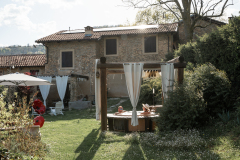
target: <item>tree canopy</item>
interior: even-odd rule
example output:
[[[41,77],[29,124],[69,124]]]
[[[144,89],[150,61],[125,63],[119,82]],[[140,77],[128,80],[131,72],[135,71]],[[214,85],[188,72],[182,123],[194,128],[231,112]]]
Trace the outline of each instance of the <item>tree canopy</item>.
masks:
[[[178,21],[182,20],[184,27],[185,38],[187,42],[192,40],[193,36],[193,32],[196,27],[207,27],[207,25],[203,26],[201,25],[197,25],[198,21],[204,18],[213,18],[220,17],[223,15],[224,11],[229,5],[233,5],[233,3],[228,1],[229,0],[214,0],[216,1],[208,0],[122,0],[123,2],[129,6],[131,6],[137,8],[152,8],[157,6],[158,7],[166,12],[171,12],[175,17]],[[194,17],[190,16],[194,14]]]
[[[175,51],[176,56],[182,55],[186,62],[190,62],[194,64],[203,64],[209,62],[215,66],[219,69],[225,71],[233,86],[232,91],[235,95],[240,95],[239,88],[240,90],[240,82],[239,84],[240,76],[240,45],[239,47],[240,41],[240,16],[231,19],[227,25],[220,27],[216,30],[210,34],[206,34],[202,37],[201,37],[195,42],[188,43],[180,46],[178,50]]]
[[[178,21],[177,19],[172,12],[166,12],[159,6],[153,6],[155,7],[147,8],[139,10],[136,16],[135,22],[137,25],[146,24],[154,24],[169,23]]]

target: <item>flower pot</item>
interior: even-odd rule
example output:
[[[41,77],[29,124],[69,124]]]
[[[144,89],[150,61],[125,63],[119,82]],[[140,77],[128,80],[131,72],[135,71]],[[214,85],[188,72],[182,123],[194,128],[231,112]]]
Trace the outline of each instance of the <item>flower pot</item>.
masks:
[[[23,128],[23,133],[25,134],[29,134],[34,138],[41,138],[41,134],[39,128],[41,127],[38,125],[30,125],[30,126]]]

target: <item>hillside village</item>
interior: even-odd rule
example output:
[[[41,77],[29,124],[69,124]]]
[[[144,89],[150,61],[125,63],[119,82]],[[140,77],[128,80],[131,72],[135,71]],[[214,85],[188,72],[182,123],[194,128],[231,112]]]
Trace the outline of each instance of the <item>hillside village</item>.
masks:
[[[38,45],[28,46],[30,45],[24,46],[14,45],[12,46],[4,47],[0,47],[0,55],[12,55],[27,54],[45,54],[45,47],[42,45]]]

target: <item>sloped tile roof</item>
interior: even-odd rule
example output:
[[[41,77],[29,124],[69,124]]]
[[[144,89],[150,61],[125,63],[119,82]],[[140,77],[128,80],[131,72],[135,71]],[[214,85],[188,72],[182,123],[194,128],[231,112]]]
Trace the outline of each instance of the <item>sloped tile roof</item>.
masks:
[[[18,67],[35,66],[44,66],[45,64],[46,59],[46,55],[44,54],[31,54],[27,55],[4,55],[0,56],[0,67],[9,67],[14,65],[14,67]]]
[[[67,30],[60,31],[56,33],[50,35],[37,40],[35,41],[38,43],[53,42],[64,41],[68,41],[87,40],[94,40],[99,39],[103,36],[112,36],[123,35],[142,34],[163,33],[166,32],[177,32],[178,23],[172,23],[168,24],[159,24],[158,27],[149,28],[141,29],[124,29],[124,27],[118,27],[122,29],[120,30],[109,30],[103,31],[105,30],[99,31],[94,31],[92,35],[92,36],[85,37],[85,33],[83,29],[81,32],[75,32],[71,33],[71,32],[66,34]]]

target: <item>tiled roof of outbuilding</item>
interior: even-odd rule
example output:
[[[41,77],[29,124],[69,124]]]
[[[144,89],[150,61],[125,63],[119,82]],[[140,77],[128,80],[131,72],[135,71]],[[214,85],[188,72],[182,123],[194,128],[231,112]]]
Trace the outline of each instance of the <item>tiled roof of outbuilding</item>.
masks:
[[[0,56],[0,67],[9,67],[14,65],[14,67],[18,67],[35,66],[44,66],[45,64],[46,59],[46,55],[44,54],[32,54],[26,55],[27,54],[23,55],[4,55]]]
[[[68,31],[66,30],[60,31],[56,33],[50,35],[37,40],[35,41],[38,43],[52,42],[55,41],[55,42],[60,41],[67,41],[86,40],[90,40],[99,39],[103,36],[110,36],[125,35],[144,34],[160,33],[169,32],[177,32],[178,23],[172,23],[168,24],[159,24],[158,27],[138,29],[124,29],[124,27],[117,27],[122,29],[117,30],[109,30],[109,28],[106,28],[106,30],[102,29],[102,31],[94,31],[92,35],[93,36],[86,36],[85,38],[85,34],[84,30],[83,30],[79,32],[75,31],[71,31],[68,33],[63,33]]]

